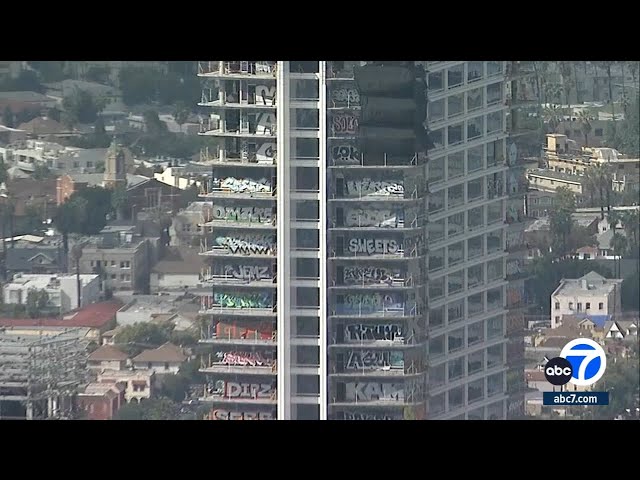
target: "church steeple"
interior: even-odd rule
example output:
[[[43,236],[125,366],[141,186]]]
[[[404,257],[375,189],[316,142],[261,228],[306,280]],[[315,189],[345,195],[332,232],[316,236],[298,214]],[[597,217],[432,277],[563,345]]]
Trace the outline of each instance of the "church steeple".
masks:
[[[117,143],[117,140],[114,134],[112,142],[107,152],[105,160],[104,185],[107,188],[115,188],[121,185],[126,187],[126,175],[125,154],[121,145]]]

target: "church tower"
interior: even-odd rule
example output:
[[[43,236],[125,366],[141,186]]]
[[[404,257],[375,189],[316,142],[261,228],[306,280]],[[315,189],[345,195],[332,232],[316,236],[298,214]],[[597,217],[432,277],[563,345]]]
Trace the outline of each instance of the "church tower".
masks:
[[[118,145],[114,136],[114,138],[107,152],[105,160],[104,187],[114,189],[119,186],[126,187],[126,178],[125,155],[121,145]]]

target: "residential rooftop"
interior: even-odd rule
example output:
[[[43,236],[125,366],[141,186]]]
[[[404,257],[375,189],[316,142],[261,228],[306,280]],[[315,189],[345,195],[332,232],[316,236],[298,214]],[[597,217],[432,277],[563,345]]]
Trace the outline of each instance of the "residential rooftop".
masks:
[[[44,327],[48,328],[55,327],[81,327],[102,329],[115,319],[115,314],[122,305],[119,301],[111,300],[113,301],[100,302],[89,305],[85,307],[68,313],[61,317],[27,318],[8,318],[0,317],[0,326],[13,327]]]
[[[23,286],[30,289],[32,288],[40,290],[59,287],[59,280],[72,280],[76,282],[78,275],[74,274],[29,274],[17,273],[10,282],[5,283],[5,286]],[[85,286],[100,277],[96,274],[80,274],[79,277],[82,285]]]
[[[166,343],[155,349],[146,350],[142,352],[137,356],[133,358],[133,363],[156,363],[173,362],[180,363],[185,362],[187,358],[184,354],[181,348],[170,343]]]
[[[582,184],[585,180],[585,176],[570,174],[543,169],[539,169],[535,170],[531,170],[527,172],[527,176],[532,176],[540,178],[550,179]]]
[[[552,295],[555,296],[572,296],[583,295],[587,292],[592,295],[597,296],[607,295],[622,283],[622,279],[607,279],[593,270],[578,279],[562,279],[560,285]]]

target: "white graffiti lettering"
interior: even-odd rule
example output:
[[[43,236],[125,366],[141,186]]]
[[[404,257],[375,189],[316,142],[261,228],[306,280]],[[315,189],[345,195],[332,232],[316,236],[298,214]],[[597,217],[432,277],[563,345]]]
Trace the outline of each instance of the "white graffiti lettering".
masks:
[[[270,223],[272,220],[272,211],[270,208],[248,207],[230,207],[214,206],[214,211],[213,215],[215,219],[224,220],[232,220],[244,223],[254,222],[259,223]]]
[[[381,351],[351,351],[345,367],[350,370],[363,370],[396,369],[400,369],[404,367],[404,360],[401,352]]]
[[[224,386],[224,396],[230,398],[257,399],[269,399],[275,391],[271,383],[247,383],[227,382],[223,382]]]
[[[267,235],[244,235],[246,236],[230,237],[217,237],[215,241],[217,245],[226,247],[232,253],[253,254],[276,255],[276,243],[273,236]]]
[[[353,105],[358,105],[360,102],[360,96],[358,90],[354,88],[339,88],[331,91],[331,99],[338,105],[344,104]]]
[[[398,242],[393,239],[375,239],[354,238],[350,239],[348,248],[351,253],[365,253],[369,255],[378,254],[394,254],[398,252],[399,248]]]
[[[267,105],[271,106],[275,105],[276,97],[276,86],[256,85],[255,90],[255,95],[256,105]]]
[[[345,336],[348,341],[353,342],[368,340],[380,340],[395,341],[404,339],[404,326],[400,324],[380,324],[376,325],[360,324],[351,324],[344,327]]]
[[[388,294],[384,295],[379,293],[373,293],[371,294],[353,294],[345,295],[344,300],[344,308],[346,312],[368,312],[372,313],[377,312],[381,312],[389,310],[402,310],[404,306],[404,302],[399,294],[398,295]]]
[[[360,153],[357,147],[350,145],[338,145],[332,147],[331,152],[332,157],[333,161],[337,164],[358,164],[360,161]]]
[[[213,181],[213,187],[236,193],[254,193],[258,192],[267,193],[272,191],[271,182],[265,178],[260,179],[256,181],[249,179],[237,179],[233,177],[228,177],[223,179]]]
[[[404,222],[404,216],[401,209],[395,210],[367,209],[360,208],[356,209],[347,209],[345,217],[346,225],[349,226],[375,227],[388,228],[397,228],[402,226]]]
[[[375,267],[344,267],[344,283],[348,285],[360,285],[383,284],[392,285],[394,281],[399,281],[402,276],[399,269],[390,269]]]
[[[240,411],[218,410],[214,410],[211,420],[274,420],[272,413],[266,412],[244,412]]]
[[[332,120],[332,129],[335,134],[355,134],[358,129],[359,119],[355,115],[347,114],[340,114],[334,116]]]
[[[346,397],[347,401],[404,401],[405,398],[404,385],[402,384],[368,383],[346,383]]]
[[[404,195],[404,186],[402,182],[394,181],[378,181],[368,178],[364,178],[361,180],[347,181],[345,185],[346,187],[346,197],[353,197],[380,196]]]
[[[242,265],[238,266],[230,265],[226,265],[224,268],[224,276],[230,276],[237,279],[249,281],[256,281],[270,278],[269,267],[252,265],[246,266]]]
[[[216,356],[222,364],[238,366],[251,366],[253,367],[270,366],[274,365],[274,359],[270,357],[257,352],[239,352],[235,351],[233,352],[217,352]]]

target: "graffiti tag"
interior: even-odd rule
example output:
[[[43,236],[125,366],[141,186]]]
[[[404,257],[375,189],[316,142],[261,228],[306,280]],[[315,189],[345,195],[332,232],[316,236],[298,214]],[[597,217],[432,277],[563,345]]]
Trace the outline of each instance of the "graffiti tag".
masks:
[[[405,398],[404,385],[402,384],[368,383],[361,383],[346,383],[346,397],[347,401],[404,401]]]
[[[231,253],[275,255],[276,251],[276,243],[273,236],[267,235],[245,235],[247,236],[227,237],[217,237],[215,241],[217,245],[226,247]]]
[[[264,279],[268,279],[270,276],[269,271],[269,267],[252,265],[246,266],[242,265],[238,266],[230,265],[226,265],[224,268],[224,276],[229,277],[229,276],[237,279],[249,281],[258,281]]]
[[[332,129],[335,134],[355,134],[357,131],[359,122],[358,118],[354,115],[348,114],[340,114],[334,116],[332,120]]]
[[[393,254],[397,253],[399,249],[399,245],[397,241],[393,239],[375,239],[353,238],[350,239],[348,248],[351,253],[367,253],[368,255],[379,254]]]
[[[243,326],[221,322],[216,325],[216,336],[220,338],[237,339],[252,339],[269,340],[273,339],[273,328],[271,322],[243,322]]]
[[[346,368],[352,370],[373,370],[389,368],[404,368],[404,360],[401,352],[378,351],[351,351],[348,360],[346,364]]]
[[[249,222],[270,223],[272,220],[272,211],[270,208],[250,207],[232,207],[214,206],[214,210],[213,215],[215,219],[222,220],[233,220],[239,222]]]
[[[351,324],[344,327],[345,335],[346,339],[353,342],[367,340],[383,340],[394,341],[404,339],[404,326],[400,324],[380,324],[376,325],[360,324]]]
[[[331,157],[336,164],[358,164],[360,161],[360,153],[357,147],[350,145],[338,145],[332,147],[331,152]]]
[[[399,269],[391,269],[375,267],[344,267],[344,283],[348,285],[360,285],[383,284],[391,285],[396,280],[401,280],[401,273]]]
[[[404,195],[404,186],[402,182],[394,181],[378,181],[367,178],[360,180],[346,182],[346,196],[351,197],[379,196]]]
[[[229,294],[216,292],[213,296],[213,301],[215,305],[225,308],[270,308],[273,306],[271,296],[265,293],[245,294]]]
[[[234,351],[232,352],[217,352],[216,356],[222,364],[238,366],[250,366],[254,367],[267,366],[272,366],[274,363],[274,359],[257,352],[242,352]]]
[[[220,180],[214,180],[213,183],[214,187],[219,186],[220,189],[229,191],[235,193],[267,193],[272,191],[271,182],[265,178],[260,179],[256,181],[249,179],[237,179],[233,177],[228,177]]]
[[[271,412],[246,412],[238,411],[220,410],[213,410],[212,420],[275,420]]]
[[[346,225],[349,226],[375,227],[388,228],[397,228],[403,225],[404,216],[401,209],[392,210],[368,209],[359,208],[357,209],[347,209],[345,217]]]

